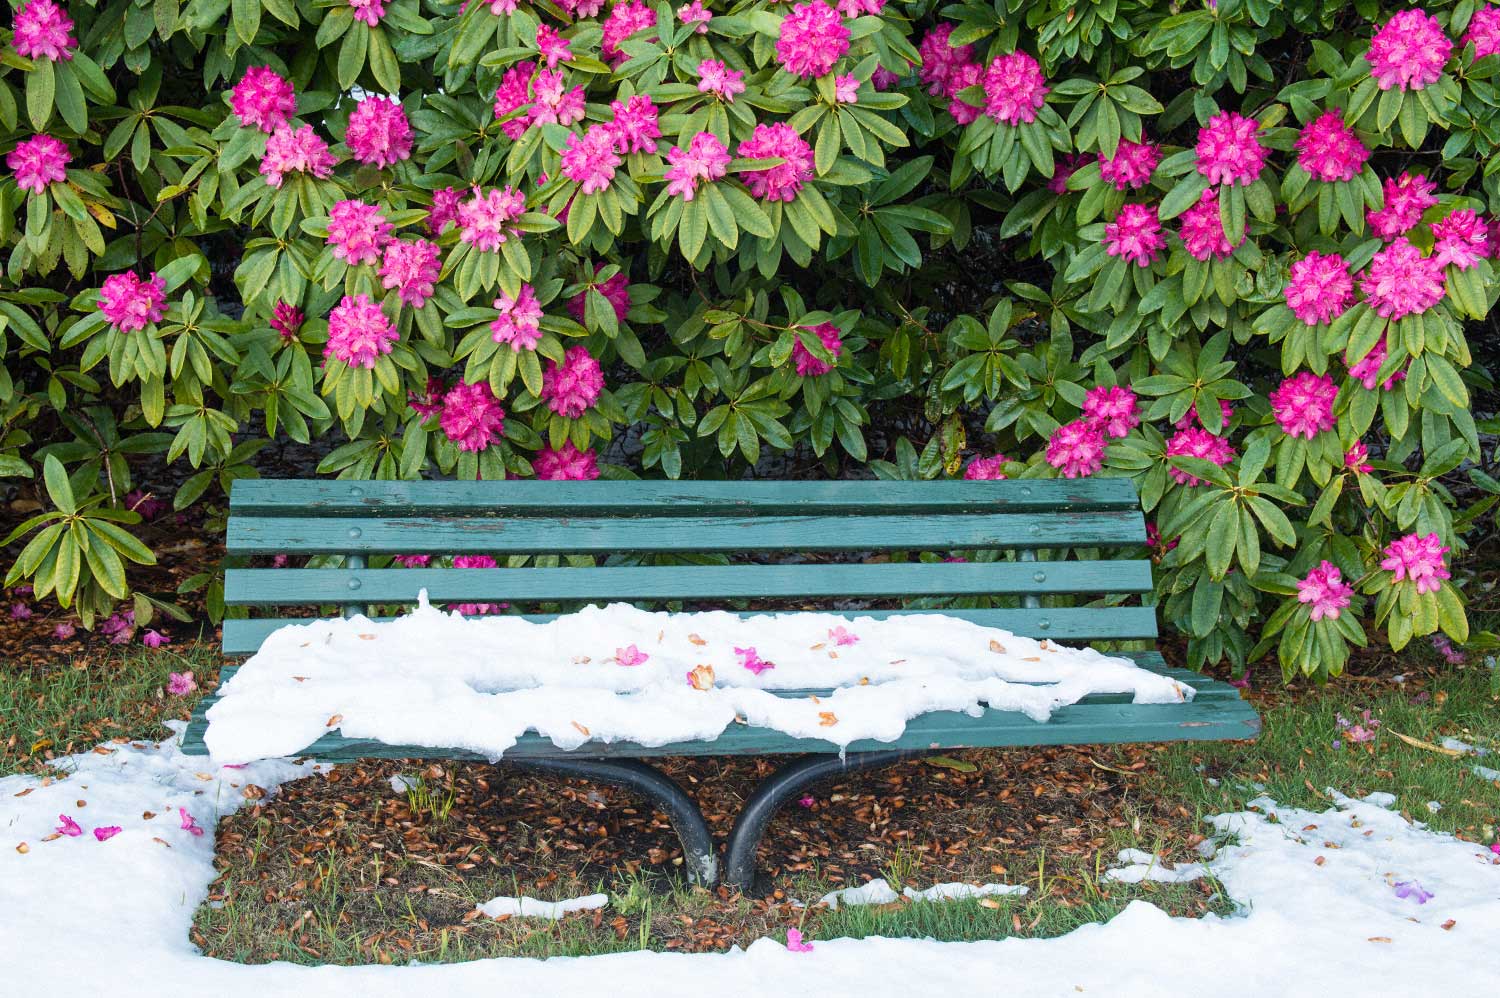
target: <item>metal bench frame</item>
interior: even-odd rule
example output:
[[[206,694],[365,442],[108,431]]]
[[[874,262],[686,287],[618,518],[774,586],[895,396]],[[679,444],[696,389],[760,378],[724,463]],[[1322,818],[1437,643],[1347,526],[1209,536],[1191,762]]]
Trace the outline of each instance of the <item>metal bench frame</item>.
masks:
[[[926,606],[846,612],[872,616],[943,613],[1032,637],[1071,641],[1152,641],[1157,635],[1154,609],[1125,603],[1152,592],[1150,561],[1100,557],[1104,549],[1141,547],[1145,524],[1132,483],[1122,479],[898,482],[424,482],[240,480],[233,484],[227,546],[230,556],[338,555],[338,568],[229,568],[224,582],[227,606],[340,606],[347,616],[413,601],[424,587],[433,601],[571,605],[607,601],[702,604],[774,599],[922,601]],[[762,782],[744,805],[727,841],[723,878],[743,891],[753,889],[758,844],[779,808],[815,784],[914,757],[958,748],[1254,738],[1260,719],[1232,686],[1167,666],[1155,651],[1116,652],[1197,688],[1192,703],[1138,706],[1119,695],[1092,695],[1040,724],[1014,712],[986,710],[979,717],[940,711],[914,718],[896,743],[854,742],[841,757],[830,743],[735,724],[716,740],[647,748],[627,743],[590,743],[568,752],[530,732],[501,761],[509,766],[618,784],[646,798],[668,815],[679,838],[689,878],[709,886],[720,881],[719,858],[702,812],[685,789],[644,760],[661,756],[800,754]],[[997,561],[679,565],[627,564],[621,554],[839,552],[916,552],[999,551]],[[488,569],[371,568],[371,557],[414,554],[595,555],[601,565]],[[301,754],[331,763],[378,757],[482,760],[476,753],[350,739],[332,731]],[[296,618],[226,619],[222,650],[232,658],[254,653],[267,634]],[[184,737],[183,751],[203,755],[210,696],[199,706]],[[785,691],[790,697],[829,691]]]

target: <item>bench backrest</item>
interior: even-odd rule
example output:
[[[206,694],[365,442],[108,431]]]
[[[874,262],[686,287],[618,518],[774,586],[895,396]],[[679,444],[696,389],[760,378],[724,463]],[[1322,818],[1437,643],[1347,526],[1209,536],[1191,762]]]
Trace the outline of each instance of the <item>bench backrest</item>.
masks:
[[[1048,597],[1071,595],[1085,602],[1152,591],[1150,562],[1081,556],[1098,549],[1144,544],[1144,522],[1132,482],[1116,479],[1001,481],[750,481],[436,482],[241,480],[233,483],[227,545],[229,555],[344,555],[343,568],[232,568],[226,572],[225,601],[233,607],[335,606],[356,613],[374,605],[412,604],[423,587],[434,603],[715,602],[730,600],[876,600],[1000,596],[1014,608],[883,610],[875,614],[941,612],[1030,636],[1078,641],[1156,637],[1155,611],[1140,605],[1047,607]],[[491,554],[566,555],[678,554],[959,552],[978,549],[1013,552],[1013,560],[763,563],[716,565],[603,565],[485,569],[366,567],[394,554]],[[249,655],[286,617],[225,621],[224,652]]]

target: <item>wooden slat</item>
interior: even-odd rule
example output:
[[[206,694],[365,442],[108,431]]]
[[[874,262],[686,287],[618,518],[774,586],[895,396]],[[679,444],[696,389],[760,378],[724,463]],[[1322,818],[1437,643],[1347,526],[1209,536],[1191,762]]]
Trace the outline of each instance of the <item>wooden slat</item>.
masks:
[[[519,518],[434,516],[397,518],[233,516],[228,524],[227,548],[231,554],[314,553],[554,553],[787,551],[1013,549],[1118,546],[1145,542],[1144,518],[1138,509],[1106,512],[1065,512],[1049,515],[1032,514],[901,516],[830,515],[787,517],[529,517]]]
[[[894,482],[869,480],[812,482],[760,481],[704,482],[638,481],[557,482],[528,480],[481,482],[416,482],[240,479],[232,484],[231,513],[273,516],[452,514],[475,513],[490,516],[555,516],[564,511],[578,515],[683,516],[706,515],[907,514],[1086,511],[1137,509],[1140,503],[1129,479],[1088,479]]]
[[[230,605],[272,605],[337,603],[394,604],[414,602],[420,588],[435,602],[541,601],[824,597],[843,598],[1015,594],[1138,593],[1153,589],[1149,561],[839,564],[482,569],[227,569],[224,600]]]
[[[894,742],[857,741],[846,747],[848,751],[871,751],[896,748],[941,749],[1018,746],[1249,739],[1259,734],[1260,720],[1249,702],[1223,693],[1224,684],[1198,676],[1196,681],[1201,697],[1185,704],[1131,704],[1091,698],[1056,711],[1047,723],[1038,723],[1017,712],[988,709],[976,717],[957,712],[931,712],[910,720],[902,737]],[[647,747],[625,742],[590,742],[575,750],[565,752],[535,733],[526,734],[504,757],[508,759],[576,758],[639,758],[704,755],[746,755],[836,752],[837,746],[823,740],[794,738],[769,729],[733,725],[715,740]],[[482,756],[462,750],[413,746],[394,746],[367,740],[347,739],[336,733],[324,736],[299,754],[330,762],[375,758],[426,758],[482,761]],[[201,712],[196,714],[185,735],[183,749],[186,754],[206,754],[202,739],[206,724]]]
[[[1153,639],[1158,635],[1153,607],[1119,606],[1028,609],[969,609],[836,611],[847,617],[870,617],[881,619],[896,616],[943,614],[986,626],[1000,628],[1026,637],[1049,638],[1064,642]],[[267,636],[282,626],[310,622],[307,618],[230,619],[223,622],[222,650],[227,655],[247,655],[255,653]],[[522,615],[522,619],[540,623],[555,619],[556,614]],[[755,616],[765,611],[739,611],[741,617]],[[375,617],[380,623],[396,619],[391,617]]]

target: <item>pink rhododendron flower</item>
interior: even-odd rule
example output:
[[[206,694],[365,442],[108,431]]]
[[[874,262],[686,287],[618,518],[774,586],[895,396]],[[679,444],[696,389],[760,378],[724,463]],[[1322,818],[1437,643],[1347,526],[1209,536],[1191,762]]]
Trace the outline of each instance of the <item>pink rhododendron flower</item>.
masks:
[[[857,102],[857,93],[859,82],[853,75],[840,75],[835,78],[835,102],[842,104]]]
[[[570,40],[565,38],[556,30],[545,24],[538,24],[535,37],[539,53],[549,69],[555,68],[558,64],[573,58]]]
[[[1347,182],[1356,176],[1370,156],[1370,152],[1346,124],[1341,111],[1328,111],[1303,127],[1296,144],[1299,151],[1298,164],[1315,179],[1326,182]]]
[[[604,6],[604,0],[560,0],[560,6],[576,19],[590,18],[596,16]]]
[[[142,642],[145,646],[153,648],[158,648],[170,643],[170,638],[158,631],[153,629],[148,629],[142,637]]]
[[[984,72],[983,67],[978,63],[969,63],[957,68],[950,79],[950,88],[952,92],[947,109],[950,115],[959,124],[966,125],[974,122],[985,109],[981,106],[970,104],[958,97],[959,92],[980,83]]]
[[[70,61],[79,42],[71,33],[75,26],[67,11],[51,0],[31,0],[14,14],[13,43],[18,54],[27,58],[57,61]]]
[[[505,72],[494,98],[494,114],[496,119],[501,119],[520,111],[532,102],[531,83],[536,67],[534,62],[526,61],[513,66]],[[502,123],[502,131],[511,139],[519,139],[527,130],[530,115],[521,114]]]
[[[1176,538],[1165,542],[1159,528],[1155,522],[1148,521],[1146,525],[1147,546],[1163,554],[1177,547],[1180,541]]]
[[[1335,428],[1333,408],[1337,395],[1337,389],[1331,377],[1303,371],[1283,381],[1269,397],[1273,412],[1283,431],[1290,436],[1311,439],[1321,432]]]
[[[620,666],[632,667],[640,665],[649,660],[649,655],[641,651],[634,643],[623,648],[616,648],[615,659]]]
[[[397,289],[400,300],[417,308],[422,308],[432,295],[441,271],[440,250],[437,244],[423,239],[408,242],[395,239],[386,245],[380,273],[383,288]]]
[[[1148,183],[1160,159],[1160,149],[1156,144],[1149,142],[1135,142],[1121,138],[1113,157],[1105,157],[1102,153],[1098,154],[1101,178],[1121,191],[1143,187]]]
[[[753,646],[748,648],[735,647],[734,652],[740,659],[740,665],[757,676],[768,670],[776,668],[774,663],[762,659]]]
[[[1372,74],[1381,89],[1420,90],[1438,80],[1454,46],[1436,18],[1421,9],[1406,9],[1398,12],[1374,34],[1366,55]]]
[[[168,510],[168,504],[163,500],[157,498],[140,489],[134,489],[125,496],[125,507],[139,513],[144,520],[153,520]]]
[[[1197,260],[1204,261],[1227,258],[1238,246],[1243,244],[1248,233],[1248,223],[1236,242],[1232,244],[1226,235],[1221,218],[1217,190],[1210,188],[1203,191],[1199,201],[1181,214],[1179,234],[1188,253]]]
[[[1337,619],[1343,609],[1350,605],[1353,587],[1343,582],[1339,568],[1331,562],[1324,560],[1297,583],[1299,603],[1311,604],[1310,619],[1315,622],[1324,618]]]
[[[498,567],[496,560],[491,555],[461,555],[453,557],[453,567],[459,569],[493,569]]]
[[[376,302],[372,302],[368,295],[362,293],[352,296],[346,295],[330,314],[328,324],[328,338],[325,353],[349,366],[373,369],[378,357],[391,352],[393,343],[399,339],[399,334]]]
[[[43,133],[21,142],[6,156],[7,166],[14,172],[18,186],[21,190],[39,194],[46,190],[51,182],[66,181],[66,169],[72,158],[66,142]]]
[[[1433,259],[1437,266],[1447,266],[1451,264],[1461,270],[1468,270],[1490,255],[1489,234],[1486,222],[1471,209],[1458,209],[1432,224],[1432,233],[1435,241]]]
[[[698,71],[700,78],[697,88],[701,93],[712,93],[722,98],[727,103],[733,103],[735,95],[744,92],[746,87],[743,81],[744,72],[730,69],[720,60],[706,59],[699,63]]]
[[[458,446],[460,451],[477,452],[483,450],[503,434],[505,413],[486,380],[472,384],[459,382],[445,395],[440,424],[447,438]]]
[[[584,119],[586,102],[583,85],[577,85],[570,89],[566,88],[562,71],[542,69],[536,75],[531,87],[535,102],[529,114],[529,123],[534,125],[552,123],[570,125]]]
[[[383,248],[390,237],[391,226],[381,213],[379,206],[355,200],[343,200],[334,204],[330,212],[326,242],[332,247],[332,255],[352,266],[378,263]]]
[[[59,814],[59,824],[55,830],[58,834],[69,837],[78,837],[83,834],[83,830],[79,825],[71,816],[64,814]]]
[[[612,8],[604,23],[601,53],[612,68],[618,68],[627,58],[626,54],[618,49],[618,45],[636,33],[656,26],[656,13],[642,0],[625,0]]]
[[[754,196],[763,200],[790,201],[795,199],[803,184],[814,176],[812,147],[800,137],[792,126],[783,121],[769,125],[757,124],[750,137],[741,142],[738,155],[746,159],[783,158],[782,164],[764,170],[752,171],[742,174],[742,178]]]
[[[134,271],[109,275],[104,281],[99,292],[99,310],[116,330],[126,333],[140,331],[150,324],[161,321],[165,316],[165,282],[154,272],[144,281]]]
[[[459,206],[457,220],[461,230],[461,241],[472,245],[479,251],[496,252],[501,244],[516,233],[506,229],[506,225],[522,215],[526,209],[525,196],[515,188],[514,187],[493,188],[486,193],[477,190]]]
[[[1370,710],[1366,709],[1361,712],[1361,718],[1359,722],[1352,722],[1340,714],[1336,715],[1336,723],[1342,738],[1354,743],[1366,743],[1374,740],[1381,725],[1381,721],[1373,718]],[[1341,747],[1340,742],[1335,741],[1334,748]]]
[[[561,448],[554,449],[545,445],[532,461],[537,478],[544,480],[570,480],[577,481],[594,480],[599,477],[596,454],[593,449],[578,450],[571,441],[565,441]]]
[[[1228,464],[1235,455],[1235,450],[1225,437],[1217,435],[1202,427],[1192,426],[1180,430],[1168,442],[1165,452],[1166,457],[1183,456],[1203,459],[1222,467]],[[1168,473],[1175,481],[1187,487],[1195,487],[1203,483],[1202,479],[1169,464]]]
[[[1207,422],[1200,418],[1195,404],[1190,406],[1184,416],[1173,424],[1175,429],[1182,430],[1196,423],[1211,431],[1222,430],[1228,426],[1233,414],[1233,408],[1229,402],[1221,399],[1219,404],[1221,419],[1215,426],[1209,426]]]
[[[918,71],[919,79],[926,84],[931,95],[950,97],[957,91],[950,89],[955,73],[962,67],[974,62],[974,49],[972,45],[952,46],[950,37],[956,25],[943,21],[928,31],[921,40],[919,47],[922,63]]]
[[[509,344],[513,351],[518,353],[522,350],[534,350],[541,337],[540,322],[543,312],[531,284],[523,284],[514,299],[502,289],[492,304],[500,313],[490,324],[491,335],[494,342]]]
[[[1129,431],[1140,423],[1137,397],[1129,388],[1118,386],[1097,386],[1086,393],[1082,408],[1085,417],[1096,423],[1106,436],[1114,438],[1124,437]]]
[[[1473,44],[1476,60],[1500,52],[1500,8],[1485,4],[1475,11],[1471,18],[1462,40],[1466,44]]]
[[[1444,561],[1444,556],[1451,548],[1442,544],[1438,534],[1433,532],[1426,535],[1408,534],[1388,544],[1383,552],[1386,556],[1379,566],[1393,573],[1395,582],[1407,580],[1415,583],[1417,593],[1436,592],[1441,586],[1441,580],[1450,579],[1451,575]]]
[[[10,617],[14,620],[20,621],[29,619],[33,616],[33,612],[29,606],[23,602],[17,602],[10,607]]]
[[[1293,263],[1290,269],[1290,278],[1284,290],[1285,301],[1296,317],[1309,326],[1329,323],[1343,313],[1354,300],[1353,280],[1342,256],[1311,251],[1304,258]]]
[[[1082,155],[1065,154],[1054,159],[1054,172],[1048,183],[1048,189],[1052,194],[1061,195],[1066,194],[1069,177],[1089,161],[1089,157]]]
[[[859,642],[860,638],[857,635],[847,630],[844,626],[840,625],[828,630],[828,636],[829,640],[833,641],[835,645],[840,647],[853,645]]]
[[[330,177],[336,160],[325,143],[308,124],[293,131],[288,125],[278,128],[268,139],[259,169],[269,187],[280,188],[287,173],[309,173],[320,180]]]
[[[126,610],[110,616],[100,627],[101,633],[110,636],[112,644],[122,644],[128,642],[134,631],[135,623],[135,616],[133,610]]]
[[[1158,257],[1165,246],[1165,238],[1162,233],[1156,207],[1142,204],[1125,204],[1121,209],[1115,220],[1105,225],[1105,242],[1107,255],[1119,257],[1140,267],[1148,267]]]
[[[605,190],[613,180],[617,167],[623,162],[614,149],[614,134],[608,126],[594,124],[581,136],[576,133],[570,134],[561,157],[561,172],[569,179],[579,183],[581,194],[593,194]]]
[[[1426,175],[1403,172],[1396,180],[1384,180],[1382,209],[1367,211],[1367,219],[1375,234],[1381,238],[1390,241],[1408,231],[1420,221],[1423,214],[1427,209],[1437,204],[1437,199],[1434,195],[1436,184],[1427,180]]]
[[[816,802],[815,798],[809,794],[806,794],[802,797],[798,799],[798,805],[804,808],[812,808]]]
[[[1345,453],[1344,462],[1346,468],[1360,474],[1368,474],[1373,470],[1373,466],[1368,463],[1368,449],[1362,441],[1355,441]]]
[[[699,182],[713,182],[725,176],[731,157],[726,147],[713,133],[703,132],[694,136],[686,150],[674,145],[666,157],[669,167],[665,173],[669,194],[682,197],[686,201],[692,201]]]
[[[295,114],[295,92],[292,83],[268,66],[249,67],[231,92],[231,108],[242,127],[253,127],[270,134],[287,125],[291,116]]]
[[[661,137],[657,109],[649,96],[635,95],[624,101],[614,100],[611,105],[614,116],[613,121],[607,126],[613,137],[615,151],[622,155],[634,152],[649,153],[657,151],[657,140]]]
[[[820,77],[829,73],[837,61],[849,48],[850,31],[836,11],[820,0],[798,4],[782,19],[780,35],[776,47],[778,61],[791,74],[806,78]]]
[[[685,25],[696,25],[695,32],[699,34],[706,34],[708,30],[708,25],[712,18],[711,14],[704,6],[701,0],[695,0],[678,8],[677,17]]]
[[[543,375],[542,396],[552,411],[570,419],[577,419],[596,403],[604,387],[602,367],[584,346],[577,346],[567,349],[563,363],[551,362]]]
[[[185,808],[179,806],[180,828],[185,831],[196,837],[200,837],[204,835],[204,829],[197,824],[195,817],[188,812]]]
[[[1249,185],[1258,178],[1266,162],[1268,151],[1258,137],[1260,122],[1231,111],[1222,111],[1212,116],[1207,126],[1200,129],[1196,147],[1197,170],[1211,184]]]
[[[198,687],[192,671],[187,671],[182,673],[170,672],[167,689],[170,694],[176,696],[185,696],[195,691]]]
[[[993,120],[1013,126],[1034,122],[1049,90],[1040,66],[1032,56],[1022,50],[994,58],[984,73],[983,84],[986,97],[984,112]]]
[[[378,25],[386,12],[384,0],[348,0],[349,4],[354,10],[353,18],[363,22],[371,27]]]
[[[965,469],[963,477],[967,480],[1003,480],[1007,477],[1001,469],[1008,459],[1002,454],[996,454],[992,456],[981,458],[977,457],[971,461]]]
[[[836,7],[843,16],[850,18],[866,15],[878,15],[883,12],[886,0],[837,0]]]
[[[272,329],[276,331],[283,340],[296,339],[306,318],[303,310],[282,300],[278,300],[274,305],[272,316],[269,323]]]
[[[425,568],[429,566],[431,561],[431,555],[396,555],[393,560],[401,566],[407,568]]]
[[[815,334],[823,347],[834,357],[832,362],[823,361],[804,346],[800,334],[794,341],[791,355],[798,375],[804,377],[814,377],[826,374],[833,370],[842,351],[842,342],[839,329],[832,323],[824,322],[811,327],[805,327],[806,331]]]
[[[100,842],[104,842],[117,835],[123,830],[120,826],[102,826],[94,828],[92,835]]]
[[[1046,451],[1046,460],[1066,478],[1086,477],[1096,472],[1102,467],[1106,441],[1101,428],[1090,420],[1079,419],[1058,427],[1051,435]]]
[[[787,930],[787,950],[790,952],[811,952],[814,948],[813,944],[804,942],[802,934],[798,929],[792,928]]]
[[[362,99],[350,115],[345,136],[345,141],[355,159],[363,163],[383,168],[409,158],[412,150],[413,136],[409,121],[400,103],[390,98],[377,96]]]
[[[76,627],[72,623],[66,622],[57,624],[53,631],[53,637],[58,640],[71,640],[76,634]]]
[[[617,322],[625,322],[630,305],[628,276],[621,270],[609,278],[592,286],[609,302],[614,312]],[[569,303],[569,311],[579,323],[584,322],[586,314],[587,288],[573,297]],[[602,269],[601,265],[594,270],[596,274]]]
[[[900,81],[899,75],[883,66],[878,66],[871,76],[871,84],[878,91],[884,91],[889,89]]]
[[[1419,881],[1404,881],[1393,884],[1393,890],[1397,898],[1414,900],[1417,904],[1424,904],[1431,900],[1435,895],[1423,888]]]
[[[429,234],[438,235],[450,224],[458,224],[459,208],[464,199],[464,192],[451,186],[432,192],[432,205],[429,211],[427,222]]]
[[[1403,237],[1396,240],[1375,254],[1361,280],[1361,289],[1372,308],[1380,315],[1394,321],[1413,314],[1421,314],[1439,302],[1446,292],[1442,265],[1434,258],[1423,257],[1419,249]]]

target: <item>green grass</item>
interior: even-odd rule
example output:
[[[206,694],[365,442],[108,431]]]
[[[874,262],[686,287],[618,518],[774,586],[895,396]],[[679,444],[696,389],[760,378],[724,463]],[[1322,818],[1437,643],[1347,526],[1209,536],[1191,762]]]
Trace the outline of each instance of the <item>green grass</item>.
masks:
[[[158,739],[168,735],[161,720],[187,717],[199,694],[176,698],[165,693],[169,672],[193,671],[199,682],[216,674],[222,657],[211,644],[185,644],[178,648],[149,649],[137,646],[121,647],[103,655],[65,656],[41,666],[0,665],[0,774],[42,771],[48,759],[86,750],[103,741],[118,737]]]

